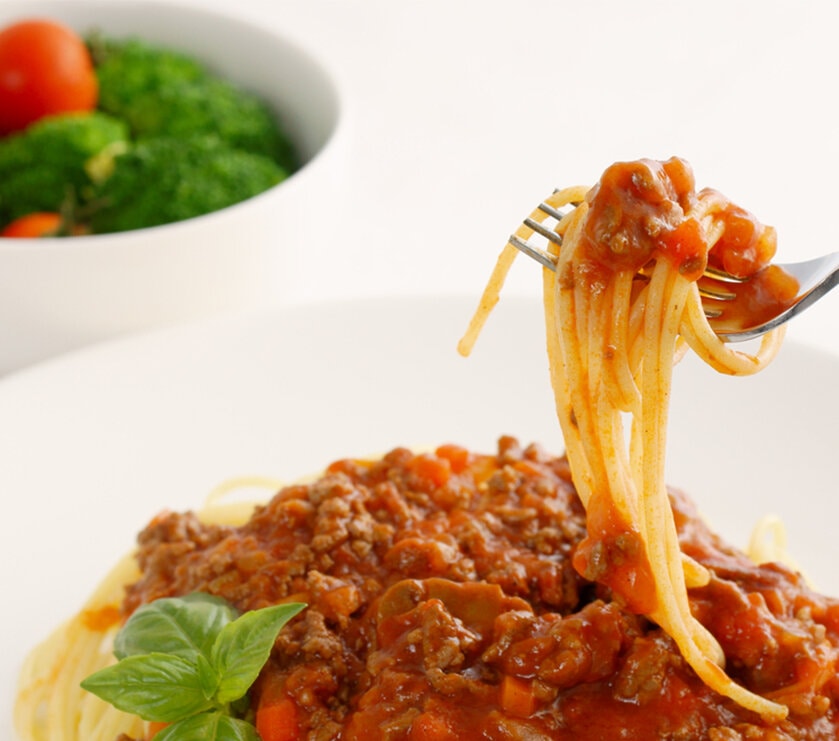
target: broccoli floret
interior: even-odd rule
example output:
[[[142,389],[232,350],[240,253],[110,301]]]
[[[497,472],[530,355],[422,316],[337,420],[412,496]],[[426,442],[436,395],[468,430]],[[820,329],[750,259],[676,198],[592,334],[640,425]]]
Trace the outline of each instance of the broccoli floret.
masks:
[[[208,136],[179,140],[163,137],[140,141],[127,151],[116,156],[112,174],[97,187],[96,198],[97,208],[89,221],[94,233],[125,231],[170,223],[213,212],[259,194],[283,180],[288,174],[269,158],[230,148],[216,137]]]
[[[160,136],[183,137],[198,135],[215,135],[232,147],[269,157],[289,171],[293,171],[297,165],[293,149],[278,127],[275,116],[263,102],[255,96],[221,80],[210,78],[201,81],[173,84],[134,99],[119,112],[128,122],[136,137],[141,138]]]
[[[127,141],[128,135],[127,125],[101,112],[79,114],[62,114],[41,119],[23,131],[0,140],[0,223],[5,223],[34,211],[56,211],[67,205],[68,199],[77,202],[84,199],[93,185],[85,166],[90,159],[105,149]]]
[[[130,38],[122,40],[107,38],[99,34],[94,34],[87,40],[93,58],[99,85],[99,109],[117,116],[121,117],[125,108],[134,100],[169,85],[194,82],[208,77],[207,69],[201,63],[179,52],[161,48],[137,38]]]
[[[95,53],[100,90],[100,108],[127,121],[133,136],[139,139],[160,136],[181,137],[214,134],[232,147],[268,156],[289,172],[297,168],[297,161],[292,146],[280,128],[275,114],[259,97],[213,75],[197,62],[176,52],[136,40],[125,42],[99,41],[105,51]]]

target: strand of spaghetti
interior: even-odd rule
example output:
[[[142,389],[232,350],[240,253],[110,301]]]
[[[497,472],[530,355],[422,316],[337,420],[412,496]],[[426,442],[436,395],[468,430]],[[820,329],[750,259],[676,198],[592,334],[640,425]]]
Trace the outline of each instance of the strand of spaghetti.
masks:
[[[582,448],[584,438],[577,425],[577,418],[572,399],[573,394],[567,379],[581,377],[581,357],[577,351],[570,354],[560,341],[559,322],[574,322],[575,312],[573,302],[563,308],[553,285],[563,282],[563,277],[573,277],[573,271],[565,252],[558,254],[555,244],[551,243],[547,246],[557,259],[558,264],[554,272],[543,268],[543,293],[546,298],[544,305],[547,350],[551,382],[556,403],[556,411],[566,444],[566,450],[574,451],[580,461],[576,475],[578,494],[583,502],[587,501],[595,487],[592,470],[585,458]],[[585,205],[575,209],[558,223],[556,229],[565,238],[577,230]],[[585,196],[582,188],[569,188],[555,193],[545,201],[555,208],[560,208],[575,198]],[[533,231],[521,226],[515,234],[526,239]],[[544,212],[537,208],[531,216],[537,219],[544,218]],[[568,372],[569,366],[576,372]]]
[[[718,643],[691,615],[687,595],[686,570],[692,583],[708,581],[708,572],[681,554],[664,481],[664,441],[673,364],[680,346],[679,332],[692,284],[663,260],[656,264],[649,284],[635,307],[637,366],[633,381],[640,379],[642,404],[640,417],[633,420],[642,430],[632,438],[642,453],[642,463],[634,470],[640,477],[644,516],[638,521],[653,567],[658,603],[653,615],[675,639],[688,662],[723,694],[738,697],[744,704],[773,719],[785,714],[786,709],[749,692],[732,682],[716,665],[725,661]],[[623,473],[615,408],[621,395],[614,372],[604,367],[602,358],[609,356],[606,346],[595,346],[595,338],[611,337],[605,314],[617,315],[615,282],[604,290],[608,298],[604,300],[599,286],[592,291],[593,278],[586,274],[590,266],[576,262],[577,232],[568,229],[557,266],[559,329],[564,378],[554,382],[555,388],[569,390],[569,403],[558,398],[558,408],[571,407],[574,433],[582,439],[567,450],[573,473],[582,465],[588,466],[595,491],[607,491],[613,507],[632,523],[638,494],[625,482],[633,478]],[[593,414],[594,421],[589,429],[585,416]],[[592,495],[591,491],[583,499],[588,509]],[[609,483],[601,490],[601,476]],[[574,289],[563,288],[570,281]]]
[[[509,243],[506,243],[498,257],[495,267],[481,297],[478,310],[473,314],[466,332],[460,340],[457,348],[459,353],[464,356],[469,355],[489,315],[499,300],[501,290],[511,267],[518,253],[516,249]]]
[[[649,299],[648,312],[653,316],[647,329],[655,329],[655,324],[663,318],[665,322],[656,342],[651,342],[645,355],[644,384],[642,395],[644,407],[645,443],[644,452],[645,460],[644,511],[647,522],[647,545],[656,580],[665,578],[670,581],[657,591],[658,601],[657,609],[651,615],[676,642],[684,658],[703,680],[721,694],[758,713],[767,721],[776,722],[787,716],[787,708],[749,691],[731,680],[721,668],[723,656],[718,643],[690,613],[681,555],[671,509],[667,500],[664,479],[664,435],[668,406],[666,402],[672,375],[672,359],[678,327],[667,321],[668,307],[684,306],[690,285],[674,271],[668,271],[667,279],[672,283],[662,294],[662,300],[669,302],[665,305]],[[651,282],[651,292],[655,294],[656,274]],[[662,565],[666,567],[666,575],[660,571]]]
[[[666,260],[659,260],[656,265],[649,282],[643,334],[647,337],[656,339],[645,343],[641,363],[641,416],[633,421],[641,426],[642,451],[641,479],[637,485],[644,494],[646,516],[642,525],[642,533],[647,541],[652,563],[665,563],[665,559],[655,549],[664,546],[655,527],[663,521],[662,498],[666,499],[666,489],[664,481],[664,441],[673,353],[675,348],[675,330],[665,325],[667,307],[672,306],[680,307],[681,301],[675,290],[680,285],[674,279],[672,270]],[[670,503],[664,502],[668,510]]]
[[[22,737],[34,741],[75,741],[80,738],[116,738],[122,733],[136,737],[142,736],[143,723],[134,716],[119,712],[103,701],[83,691],[78,685],[84,677],[114,661],[109,649],[116,628],[100,629],[91,618],[104,610],[117,609],[122,600],[124,585],[136,580],[139,574],[133,557],[128,556],[119,561],[102,581],[79,614],[61,626],[29,655],[20,674],[18,699],[15,706],[15,724]],[[90,724],[106,727],[108,734],[101,736],[86,735]]]
[[[640,403],[640,392],[630,365],[628,349],[629,343],[631,298],[633,277],[631,271],[621,271],[609,286],[609,290],[612,295],[611,322],[604,352],[608,361],[609,375],[608,387],[614,390],[614,403],[622,412],[634,412]]]
[[[687,308],[687,319],[682,328],[682,336],[692,350],[717,371],[725,374],[738,375],[750,375],[763,369],[776,355],[782,343],[785,332],[784,327],[763,335],[757,353],[749,353],[734,349],[725,343],[713,330],[704,313],[698,287],[694,286],[694,295],[690,298]],[[718,191],[707,189],[702,191],[693,213],[702,222],[709,248],[713,247],[722,236],[725,230],[724,222],[719,217],[730,204]]]
[[[705,188],[698,193],[696,201],[690,211],[690,216],[703,222],[708,216],[712,217],[716,214],[723,212],[730,204],[729,200],[718,191],[710,188]],[[715,244],[724,228],[724,224],[716,220],[716,225],[712,226],[708,222],[702,223],[706,230],[706,241],[711,245]],[[719,233],[715,237],[710,228],[719,229]]]
[[[570,222],[564,236],[564,249],[559,253],[555,280],[547,280],[547,298],[556,290],[556,315],[557,325],[553,330],[554,338],[550,340],[558,343],[562,360],[561,366],[551,369],[555,388],[565,388],[568,395],[556,397],[558,415],[564,438],[571,437],[574,443],[566,449],[569,461],[577,461],[577,467],[586,472],[577,491],[586,509],[594,492],[601,490],[606,483],[601,473],[593,463],[599,456],[596,451],[599,441],[590,416],[586,411],[590,403],[591,391],[588,387],[585,350],[577,339],[581,332],[587,335],[587,327],[577,315],[584,313],[578,303],[576,294],[578,282],[575,272],[574,253],[577,237],[585,207],[581,206],[578,210],[577,218]]]
[[[96,696],[81,689],[80,684],[85,677],[113,662],[112,647],[118,624],[103,628],[96,617],[111,610],[117,615],[123,599],[125,586],[136,581],[141,573],[132,553],[121,559],[102,580],[78,614],[58,628],[29,654],[20,672],[18,694],[14,710],[14,722],[19,734],[27,741],[78,741],[82,739],[117,739],[122,734],[132,738],[144,738],[147,724],[136,716],[121,712]],[[224,497],[236,488],[247,487],[278,488],[279,482],[275,479],[263,477],[243,477],[229,480],[208,494],[206,506],[196,514],[203,523],[238,525],[247,520],[253,510],[254,502],[224,502]]]
[[[557,190],[545,199],[546,203],[556,209],[561,209],[564,205],[573,204],[585,205],[585,199],[589,189],[589,186],[571,186],[566,188]],[[579,206],[567,214],[557,225],[557,231],[561,233],[564,228],[564,222],[572,218],[577,218],[575,214]]]
[[[469,355],[487,319],[499,300],[504,283],[518,252],[508,241],[502,249],[480,299],[478,309],[473,313],[466,331],[458,343],[458,352],[465,357]],[[586,186],[574,186],[556,191],[544,200],[548,205],[556,209],[570,203],[583,201],[587,190]],[[529,216],[540,223],[549,215],[537,207]],[[515,234],[523,239],[527,239],[533,234],[533,230],[521,225]],[[567,218],[575,216],[576,209],[565,218],[561,220],[557,226],[559,232]]]
[[[278,491],[286,483],[274,477],[258,476],[241,476],[228,479],[215,487],[206,497],[205,502],[208,507],[214,507],[232,493],[244,489],[252,488],[263,489],[273,492]]]
[[[793,559],[788,549],[787,536],[783,521],[775,515],[766,515],[754,526],[746,551],[753,563],[761,564],[769,562],[777,562],[782,563],[796,571],[803,574],[801,567]]]
[[[543,269],[544,308],[551,381],[574,482],[588,515],[590,554],[600,545],[602,580],[618,596],[631,603],[634,582],[607,581],[609,573],[630,550],[622,551],[621,537],[644,552],[630,575],[639,574],[641,592],[653,595],[650,609],[639,609],[671,636],[688,664],[708,686],[773,723],[785,717],[788,709],[773,700],[811,684],[801,680],[764,698],[735,683],[723,670],[724,656],[718,642],[691,613],[687,587],[708,582],[709,572],[682,553],[665,482],[666,432],[673,367],[681,352],[689,346],[714,367],[726,373],[746,374],[761,369],[777,350],[782,332],[767,337],[755,355],[734,351],[717,338],[704,314],[696,283],[686,275],[694,275],[697,262],[723,234],[727,201],[711,190],[700,194],[688,217],[701,221],[704,253],[689,242],[695,222],[688,223],[687,243],[653,239],[661,231],[686,225],[667,220],[692,202],[692,197],[666,201],[673,210],[639,214],[630,201],[607,201],[602,242],[597,245],[607,251],[589,251],[581,236],[590,207],[583,202],[554,227],[563,238],[562,250],[549,245],[557,260],[556,273]],[[96,738],[113,739],[123,733],[143,737],[144,723],[117,711],[79,688],[79,680],[112,661],[111,646],[116,625],[104,626],[89,617],[121,604],[123,586],[138,577],[131,557],[109,575],[81,612],[35,650],[24,668],[15,721],[25,738],[37,741],[73,741]],[[500,254],[480,304],[458,349],[467,355],[495,304],[517,251],[508,243]],[[650,254],[641,248],[643,285],[625,254],[635,249],[629,236],[618,228],[624,217],[621,207],[629,203],[630,224],[640,225],[641,241],[652,239],[655,249]],[[217,504],[226,491],[211,496],[214,514],[200,513],[201,519],[225,523],[241,516],[242,506]],[[585,200],[585,187],[556,192],[546,200],[553,207]],[[653,193],[655,184],[637,170],[628,186],[639,193]],[[233,483],[278,488],[279,483],[259,479]],[[831,680],[832,664],[826,660],[818,687]],[[524,224],[515,233],[527,240],[535,231]],[[539,207],[530,216],[541,224],[549,215]],[[628,452],[623,417],[631,418]],[[618,558],[607,552],[615,544]]]
[[[571,291],[560,286],[560,292],[567,294],[569,301],[573,302],[577,321],[573,327],[567,326],[568,334],[561,339],[565,345],[576,348],[581,372],[577,375],[571,375],[570,388],[576,389],[572,401],[586,456],[593,474],[596,491],[611,491],[615,474],[613,469],[614,449],[609,445],[613,423],[614,407],[607,403],[603,414],[599,414],[605,390],[601,378],[603,370],[603,357],[602,348],[599,344],[606,330],[606,319],[608,308],[603,290],[592,290],[591,280],[598,280],[589,274],[589,265],[578,260],[576,250],[580,240],[574,239],[569,252],[575,279]],[[613,503],[626,518],[631,505],[620,490]]]
[[[630,362],[630,367],[634,370],[636,385],[639,385],[637,376],[641,367],[641,358],[645,341],[643,330],[649,284],[645,281],[640,288],[636,288],[630,311],[629,326],[629,340],[628,354]]]
[[[684,312],[684,306],[691,284],[676,271],[671,270],[668,276],[669,285],[664,297],[667,302],[663,308],[664,314],[660,353],[662,394],[664,401],[661,405],[659,424],[664,424],[666,428],[669,411],[668,397],[672,386],[673,369],[678,355],[679,332]],[[669,544],[669,563],[680,590],[684,592],[683,610],[686,617],[694,626],[699,625],[691,616],[685,587],[706,584],[710,581],[710,574],[706,568],[682,553],[678,543],[675,523],[667,492],[664,463],[667,440],[663,430],[659,428],[657,443],[660,449],[658,477],[660,489],[659,501],[666,520],[666,527],[671,540]],[[705,649],[709,655],[718,650],[717,660],[721,663],[724,658],[718,644],[703,628],[699,636],[704,640],[710,638]]]
[[[87,675],[112,661],[110,654],[102,651],[103,638],[108,641],[113,635],[112,630],[105,634],[94,632],[82,625],[74,625],[68,640],[71,647],[65,663],[67,674],[66,681],[61,683],[54,689],[55,695],[50,705],[49,714],[50,739],[62,736],[68,738],[85,737],[81,732],[81,723],[92,712],[97,718],[107,711],[107,706],[102,708],[103,702],[89,702],[79,684]],[[124,716],[127,728],[135,725],[135,719],[130,716]],[[87,709],[82,712],[84,705]]]
[[[651,282],[650,315],[648,330],[657,330],[659,342],[649,343],[644,362],[643,416],[642,423],[644,430],[643,503],[645,539],[656,585],[657,607],[652,616],[677,642],[691,666],[699,656],[718,664],[723,664],[724,656],[718,643],[691,615],[688,601],[683,559],[679,546],[672,512],[667,494],[664,473],[665,434],[668,412],[668,402],[672,373],[672,362],[687,282],[667,265],[665,260],[656,266]]]
[[[615,391],[610,385],[607,367],[605,363],[605,347],[592,347],[587,356],[590,388],[595,391],[592,397],[594,420],[593,426],[600,440],[601,459],[597,462],[603,468],[607,482],[607,489],[611,494],[613,506],[629,524],[639,521],[639,497],[631,476],[631,469],[625,447],[624,433],[620,410],[614,401]],[[608,336],[608,327],[613,306],[609,300],[599,301],[596,293],[595,298],[585,310],[598,320],[594,325],[592,333],[594,337],[604,338]],[[608,299],[609,293],[603,295]]]
[[[767,366],[776,355],[783,341],[785,330],[784,325],[762,336],[757,352],[752,354],[734,349],[721,340],[713,331],[705,316],[698,290],[694,283],[693,290],[694,294],[686,304],[686,321],[682,323],[681,332],[682,336],[693,351],[704,361],[720,373],[732,375],[750,375],[758,372]]]
[[[555,400],[556,412],[562,430],[567,455],[576,457],[580,462],[575,473],[575,486],[582,502],[588,501],[594,488],[593,475],[583,452],[580,432],[576,425],[570,401],[569,374],[567,370],[570,360],[566,357],[561,343],[559,326],[561,317],[557,292],[554,291],[555,277],[549,270],[543,270],[544,307],[549,374]]]
[[[667,438],[666,433],[669,414],[669,400],[672,384],[673,369],[678,360],[681,347],[683,352],[686,347],[681,341],[679,332],[683,320],[685,304],[690,294],[691,282],[683,278],[678,271],[671,268],[667,276],[668,284],[663,296],[665,303],[661,308],[662,316],[662,336],[660,363],[663,419],[658,420],[662,425],[658,431],[658,444],[661,451],[659,465],[660,502],[666,519],[665,524],[670,541],[668,547],[670,570],[674,572],[671,582],[679,592],[683,614],[687,623],[692,629],[701,650],[721,665],[724,661],[724,655],[718,643],[691,615],[686,588],[707,585],[711,577],[709,570],[681,552],[674,519],[667,492],[664,463]]]

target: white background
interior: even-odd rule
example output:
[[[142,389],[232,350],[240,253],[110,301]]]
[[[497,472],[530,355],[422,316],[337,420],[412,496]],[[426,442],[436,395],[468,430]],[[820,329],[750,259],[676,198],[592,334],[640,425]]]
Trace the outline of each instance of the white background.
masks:
[[[839,70],[835,3],[710,0],[702,2],[573,2],[550,0],[516,2],[398,1],[275,3],[244,1],[236,6],[243,14],[272,23],[317,49],[337,77],[346,99],[346,126],[339,140],[339,195],[299,251],[298,297],[479,291],[500,246],[518,222],[552,187],[593,182],[612,160],[681,155],[693,165],[698,186],[713,186],[779,230],[779,261],[792,261],[839,249],[836,227],[839,154],[835,79]],[[790,337],[839,352],[839,290],[790,329]],[[541,286],[533,266],[521,261],[510,280],[509,291],[535,294]]]
[[[835,36],[839,14],[835,2],[751,0],[572,2],[565,0],[518,0],[514,3],[470,0],[206,0],[200,4],[270,26],[312,50],[335,77],[343,99],[342,126],[323,164],[329,183],[310,197],[323,200],[322,214],[295,245],[277,302],[360,296],[453,293],[477,296],[504,241],[520,220],[554,187],[593,183],[614,160],[678,155],[692,163],[699,187],[713,186],[778,229],[780,262],[809,258],[839,248],[836,231],[839,157],[836,94],[839,51]],[[789,337],[839,353],[839,294],[839,290],[793,325]],[[507,292],[537,295],[541,285],[537,268],[520,260],[511,277]]]
[[[293,248],[287,291],[275,298],[279,304],[331,299],[454,294],[477,297],[507,236],[536,203],[557,186],[592,183],[613,160],[679,155],[693,164],[698,185],[715,187],[778,229],[781,261],[800,260],[837,249],[839,141],[835,101],[839,53],[836,3],[709,0],[702,2],[576,2],[537,0],[497,3],[457,0],[209,0],[203,3],[269,25],[313,49],[336,78],[345,107],[341,127],[322,164],[328,172],[321,217]],[[0,381],[0,495],[17,509],[2,525],[7,607],[0,710],[10,704],[14,667],[28,645],[74,607],[156,506],[194,506],[213,483],[238,473],[271,473],[283,450],[264,429],[283,431],[289,387],[266,399],[259,397],[279,352],[258,349],[263,323],[230,321],[218,337],[206,327],[189,336],[171,368],[165,352],[181,335],[146,342],[142,359],[120,353],[89,356],[51,372],[49,366]],[[791,525],[795,550],[827,576],[835,559],[817,559],[819,548],[834,548],[834,518],[812,522],[812,499],[831,501],[838,418],[835,392],[820,406],[817,390],[831,388],[830,364],[811,362],[812,390],[796,355],[787,397],[764,426],[759,415],[745,415],[746,428],[708,418],[698,428],[705,464],[689,439],[681,442],[696,469],[681,469],[681,480],[713,507],[716,482],[733,486],[711,518],[740,537],[768,504],[743,497],[756,481],[776,482],[777,509]],[[788,337],[839,356],[839,289],[791,325]],[[538,267],[520,259],[510,279],[508,294],[538,297],[541,283]],[[802,460],[815,450],[810,490],[788,495],[802,478],[783,458],[791,449]],[[87,542],[63,548],[59,562],[66,574],[56,583],[53,533],[73,526]],[[390,379],[391,405],[383,417],[396,416],[402,397],[421,413],[423,400]],[[336,452],[352,453],[371,440],[372,417],[359,437],[334,435]],[[329,383],[330,357],[320,345],[312,351],[322,362],[308,383]],[[516,412],[512,377],[498,393],[511,420]],[[476,381],[485,398],[463,393],[465,409],[497,401]],[[389,428],[372,430],[388,444],[423,442],[391,437]],[[778,387],[769,372],[745,393]],[[674,413],[702,402],[680,394]],[[294,313],[300,345],[307,313]],[[195,363],[207,360],[206,377],[194,379]],[[7,711],[0,720],[0,739],[9,736]],[[459,325],[444,340],[451,353]],[[443,435],[460,425],[442,418]],[[422,384],[421,357],[411,377]],[[433,367],[449,369],[447,355]],[[352,345],[350,329],[340,339]]]

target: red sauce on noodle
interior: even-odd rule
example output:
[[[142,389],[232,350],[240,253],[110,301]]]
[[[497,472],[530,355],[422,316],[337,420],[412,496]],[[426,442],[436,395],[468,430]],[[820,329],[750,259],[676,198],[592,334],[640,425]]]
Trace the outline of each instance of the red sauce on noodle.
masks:
[[[252,698],[257,711],[268,703],[286,702],[296,738],[318,740],[556,739],[560,741],[687,739],[809,740],[835,738],[839,730],[839,679],[839,603],[810,591],[800,576],[779,565],[755,566],[741,553],[720,541],[701,521],[684,495],[672,493],[682,549],[712,572],[710,585],[690,592],[691,609],[719,640],[728,658],[727,669],[739,683],[789,704],[790,718],[774,728],[708,689],[684,663],[669,636],[613,598],[609,589],[581,577],[571,562],[586,532],[584,512],[572,485],[566,460],[503,437],[496,455],[477,454],[449,444],[419,456],[400,448],[375,461],[339,460],[315,483],[285,488],[241,527],[204,526],[191,514],[162,513],[140,534],[138,555],[143,577],[126,592],[125,613],[154,598],[200,590],[218,594],[246,611],[286,600],[304,600],[310,606],[283,630]]]

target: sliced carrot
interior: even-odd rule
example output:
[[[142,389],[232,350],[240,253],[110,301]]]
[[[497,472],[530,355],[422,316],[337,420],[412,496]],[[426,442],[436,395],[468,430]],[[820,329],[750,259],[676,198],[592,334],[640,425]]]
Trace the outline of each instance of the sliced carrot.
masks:
[[[421,478],[427,481],[434,487],[439,487],[446,483],[451,476],[452,470],[450,461],[446,458],[439,458],[426,454],[420,454],[408,463],[408,468]]]
[[[436,451],[436,455],[442,458],[449,460],[453,473],[459,473],[469,465],[470,453],[468,449],[454,444],[445,444],[438,447]]]
[[[510,715],[518,717],[529,717],[535,711],[536,700],[532,685],[532,681],[518,677],[506,675],[502,681],[500,702],[503,710]]]
[[[262,741],[295,741],[298,737],[298,713],[297,708],[293,701],[287,695],[270,702],[260,703],[256,712],[256,725],[257,731]]]

